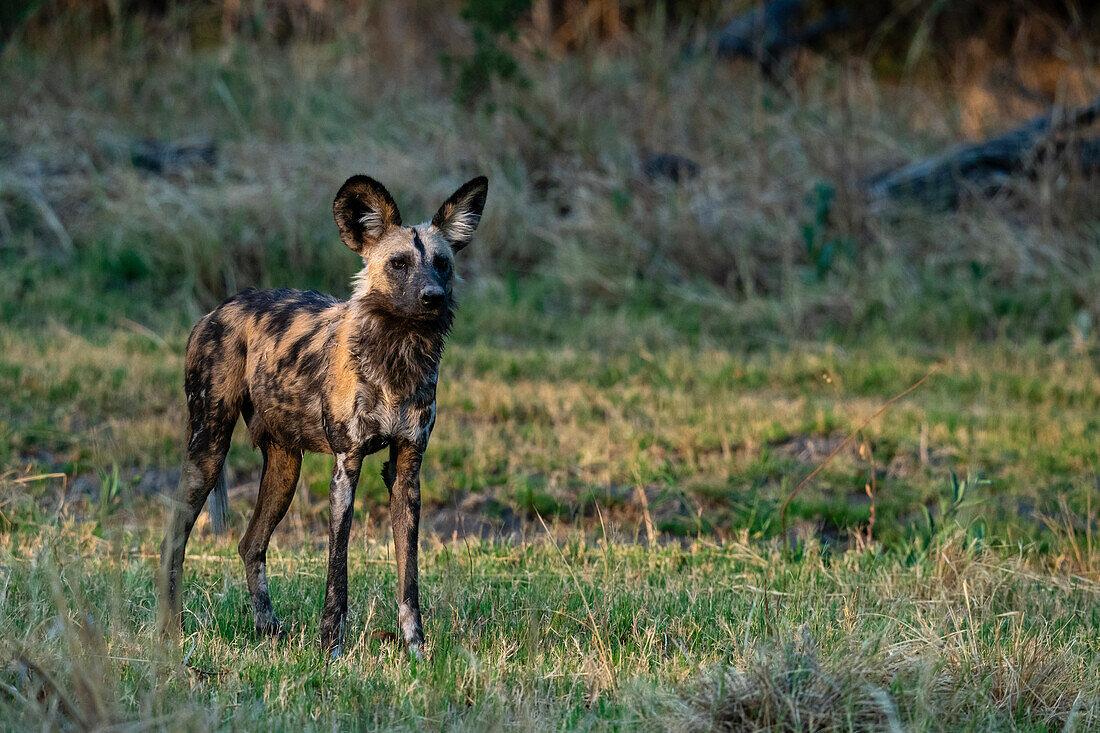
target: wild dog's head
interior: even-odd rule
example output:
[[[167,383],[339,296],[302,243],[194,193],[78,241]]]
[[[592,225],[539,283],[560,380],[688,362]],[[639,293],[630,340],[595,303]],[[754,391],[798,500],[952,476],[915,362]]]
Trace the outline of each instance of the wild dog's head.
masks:
[[[357,175],[348,179],[339,190],[333,205],[334,216],[344,243],[363,258],[365,269],[357,276],[355,298],[373,311],[386,316],[412,320],[449,322],[453,306],[454,254],[469,244],[479,223],[486,200],[488,181],[482,176],[469,181],[444,202],[431,221],[414,227],[403,227],[399,211],[390,193],[378,181],[363,175]]]

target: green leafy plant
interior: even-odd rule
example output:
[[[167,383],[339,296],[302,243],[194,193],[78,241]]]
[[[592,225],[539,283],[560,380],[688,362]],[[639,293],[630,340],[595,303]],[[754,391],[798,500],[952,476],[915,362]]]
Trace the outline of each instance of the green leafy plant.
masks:
[[[117,464],[113,464],[110,471],[103,470],[99,471],[100,487],[96,510],[96,524],[93,534],[98,537],[103,537],[112,517],[121,505],[121,482]]]
[[[811,220],[802,224],[802,237],[815,282],[822,282],[827,278],[838,258],[854,259],[854,244],[850,238],[844,237],[829,236],[827,227],[836,195],[835,188],[831,182],[824,181],[816,184],[807,198],[807,203],[812,212]]]
[[[460,16],[471,26],[474,48],[473,55],[459,59],[444,57],[445,69],[457,64],[457,84],[455,90],[456,101],[464,105],[470,105],[488,90],[494,78],[525,84],[527,81],[514,57],[503,45],[505,41],[514,42],[518,36],[518,23],[530,9],[532,0],[465,0]]]
[[[991,486],[993,482],[979,473],[969,473],[962,479],[952,470],[949,491],[938,498],[938,511],[934,517],[927,505],[922,505],[924,524],[919,531],[919,545],[926,550],[937,538],[957,529],[965,530],[969,538],[980,541],[985,537],[985,521],[980,517],[968,516],[965,510],[980,504],[983,500],[974,496],[975,491],[983,487]]]

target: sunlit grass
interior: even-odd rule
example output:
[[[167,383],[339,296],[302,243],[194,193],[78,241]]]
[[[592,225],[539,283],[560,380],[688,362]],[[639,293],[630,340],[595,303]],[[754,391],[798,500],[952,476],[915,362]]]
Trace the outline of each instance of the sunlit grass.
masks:
[[[277,539],[268,564],[275,607],[291,630],[281,643],[253,635],[245,582],[232,543],[194,542],[187,565],[185,636],[164,648],[153,636],[155,542],[145,533],[110,534],[102,540],[82,526],[67,525],[5,535],[0,551],[4,573],[0,631],[14,660],[7,676],[26,697],[40,696],[45,707],[0,696],[0,709],[9,725],[34,725],[51,708],[56,722],[121,723],[142,718],[158,727],[253,727],[556,728],[775,726],[784,729],[881,729],[892,724],[923,729],[1090,729],[1100,714],[1097,609],[1096,557],[1091,545],[1071,573],[1053,573],[1027,549],[973,545],[957,532],[940,535],[925,551],[909,556],[868,551],[823,556],[812,543],[795,559],[783,559],[773,546],[735,542],[658,548],[589,541],[565,531],[554,541],[426,543],[421,562],[430,660],[411,662],[389,633],[395,628],[394,572],[384,535],[354,541],[349,565],[351,614],[344,657],[325,665],[316,642],[324,582],[322,549]],[[38,668],[54,670],[48,681]]]
[[[676,535],[730,537],[745,529],[765,537],[779,533],[776,509],[792,488],[879,405],[920,378],[935,362],[944,364],[935,376],[868,426],[792,503],[792,514],[817,524],[830,540],[841,539],[870,519],[866,486],[873,481],[880,540],[903,540],[918,515],[946,491],[952,474],[985,476],[976,511],[1002,538],[1032,540],[1063,499],[1076,512],[1086,512],[1100,445],[1095,439],[1100,403],[1100,374],[1089,354],[1039,346],[1015,347],[974,344],[935,358],[885,341],[847,349],[786,348],[748,354],[705,343],[696,348],[668,345],[653,353],[641,338],[611,334],[617,326],[596,316],[579,322],[577,346],[509,345],[480,325],[501,317],[494,304],[474,297],[461,314],[469,320],[445,354],[439,396],[440,416],[424,466],[425,505],[451,519],[469,497],[523,524],[534,520],[536,511],[592,525],[600,510],[632,523],[640,518],[637,491],[643,490],[659,525]],[[97,495],[98,476],[120,468],[126,486],[138,493],[168,489],[179,462],[185,422],[181,394],[183,331],[164,338],[131,327],[88,339],[56,325],[42,334],[16,330],[0,334],[0,385],[10,396],[1,413],[5,470],[14,474],[57,472],[86,480],[72,497],[74,511]],[[230,454],[235,512],[245,516],[254,497],[259,457],[241,426]],[[331,458],[317,456],[304,464],[300,510],[307,525],[323,519]],[[362,474],[360,513],[382,519],[387,502],[376,455]],[[606,334],[624,344],[603,350],[585,345],[583,334]],[[45,497],[61,489],[59,478],[35,483]],[[510,519],[493,524],[504,535],[515,528]],[[149,472],[161,482],[137,486]]]

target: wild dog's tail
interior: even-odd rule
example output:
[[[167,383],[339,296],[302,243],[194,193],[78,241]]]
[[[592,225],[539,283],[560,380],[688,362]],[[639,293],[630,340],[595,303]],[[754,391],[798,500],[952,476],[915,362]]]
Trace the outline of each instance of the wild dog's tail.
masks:
[[[208,498],[208,509],[211,520],[213,532],[218,535],[224,535],[227,531],[228,509],[228,478],[226,469],[224,465],[215,485]]]

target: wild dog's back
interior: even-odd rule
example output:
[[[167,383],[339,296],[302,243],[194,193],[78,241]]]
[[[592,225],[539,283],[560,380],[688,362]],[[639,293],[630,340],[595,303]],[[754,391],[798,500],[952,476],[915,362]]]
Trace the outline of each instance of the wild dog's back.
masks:
[[[320,292],[287,289],[265,290],[247,289],[226,300],[197,324],[189,339],[185,371],[185,388],[192,419],[192,436],[198,426],[195,421],[224,423],[240,413],[248,424],[253,443],[260,446],[271,439],[290,450],[328,451],[321,420],[321,396],[324,386],[327,347],[339,320],[343,317],[346,303]]]

